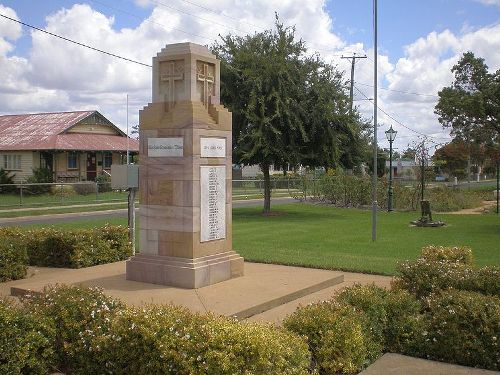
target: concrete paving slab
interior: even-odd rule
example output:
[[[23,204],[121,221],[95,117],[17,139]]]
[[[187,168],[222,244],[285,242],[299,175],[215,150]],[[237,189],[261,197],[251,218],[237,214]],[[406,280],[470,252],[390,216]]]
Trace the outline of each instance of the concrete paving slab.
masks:
[[[125,280],[125,262],[118,262],[98,266],[80,269],[59,269],[37,268],[35,274],[30,278],[0,284],[0,294],[22,295],[28,291],[40,291],[47,285],[61,284],[95,286],[103,288],[106,294],[120,299],[126,303],[132,305],[172,303],[185,306],[193,311],[203,312],[208,311],[227,316],[236,316],[242,319],[276,307],[320,290],[342,283],[343,279],[342,272],[267,264],[245,263],[245,276],[197,289],[185,289]]]
[[[405,356],[400,354],[386,353],[370,366],[358,375],[419,375],[423,374],[428,375],[498,375],[500,372],[455,365]]]

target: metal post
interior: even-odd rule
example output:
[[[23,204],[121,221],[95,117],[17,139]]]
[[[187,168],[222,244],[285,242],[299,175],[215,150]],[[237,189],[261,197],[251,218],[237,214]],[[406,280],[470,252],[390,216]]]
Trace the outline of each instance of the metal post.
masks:
[[[496,210],[497,216],[499,213],[499,208],[500,190],[500,161],[497,160],[496,167],[496,183],[497,181],[496,188],[496,193],[497,191],[496,198]]]
[[[377,166],[377,155],[378,151],[377,136],[377,125],[378,103],[377,99],[378,95],[378,85],[377,64],[378,60],[377,35],[377,0],[373,0],[373,17],[374,39],[374,119],[373,162],[372,191],[372,241],[375,241],[377,237]]]
[[[393,141],[389,139],[390,147],[390,169],[389,180],[388,201],[388,210],[389,212],[393,211],[393,172],[392,165],[393,145]]]
[[[136,188],[129,188],[128,203],[128,215],[129,237],[130,242],[131,240],[132,251],[132,255],[135,255],[135,249],[136,251],[135,242],[135,202]]]

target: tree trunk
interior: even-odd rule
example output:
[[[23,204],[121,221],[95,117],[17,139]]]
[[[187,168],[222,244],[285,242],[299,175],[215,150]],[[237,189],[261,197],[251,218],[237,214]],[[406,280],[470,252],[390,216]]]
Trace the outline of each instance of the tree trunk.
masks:
[[[271,204],[271,184],[269,170],[269,165],[267,164],[262,164],[261,167],[264,177],[264,213],[268,213],[270,212]]]

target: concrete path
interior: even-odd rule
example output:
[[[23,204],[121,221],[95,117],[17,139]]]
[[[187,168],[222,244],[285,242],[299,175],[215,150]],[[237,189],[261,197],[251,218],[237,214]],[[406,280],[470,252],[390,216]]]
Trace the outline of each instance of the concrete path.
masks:
[[[498,375],[500,372],[473,368],[462,366],[427,360],[400,355],[401,354],[386,353],[374,363],[358,375],[361,375],[443,375]]]
[[[40,215],[32,216],[27,216],[12,218],[0,218],[0,226],[7,226],[30,225],[43,223],[46,224],[54,224],[62,222],[72,222],[82,220],[90,220],[122,217],[127,218],[127,208],[123,209],[118,209],[98,211],[82,212]],[[256,206],[263,205],[263,199],[251,199],[245,200],[233,201],[233,208]],[[281,198],[273,198],[271,202],[272,206],[299,202],[292,197],[283,197]],[[66,207],[57,207],[61,209]]]

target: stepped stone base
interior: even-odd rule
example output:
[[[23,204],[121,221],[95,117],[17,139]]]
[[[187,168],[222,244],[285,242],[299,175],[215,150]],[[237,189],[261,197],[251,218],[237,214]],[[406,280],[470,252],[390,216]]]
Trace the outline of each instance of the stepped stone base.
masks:
[[[136,255],[126,262],[126,279],[141,282],[172,286],[190,289],[199,288],[237,277],[243,276],[244,262],[243,258],[233,251],[229,251],[222,253],[216,254],[192,259],[175,257],[141,254]]]

